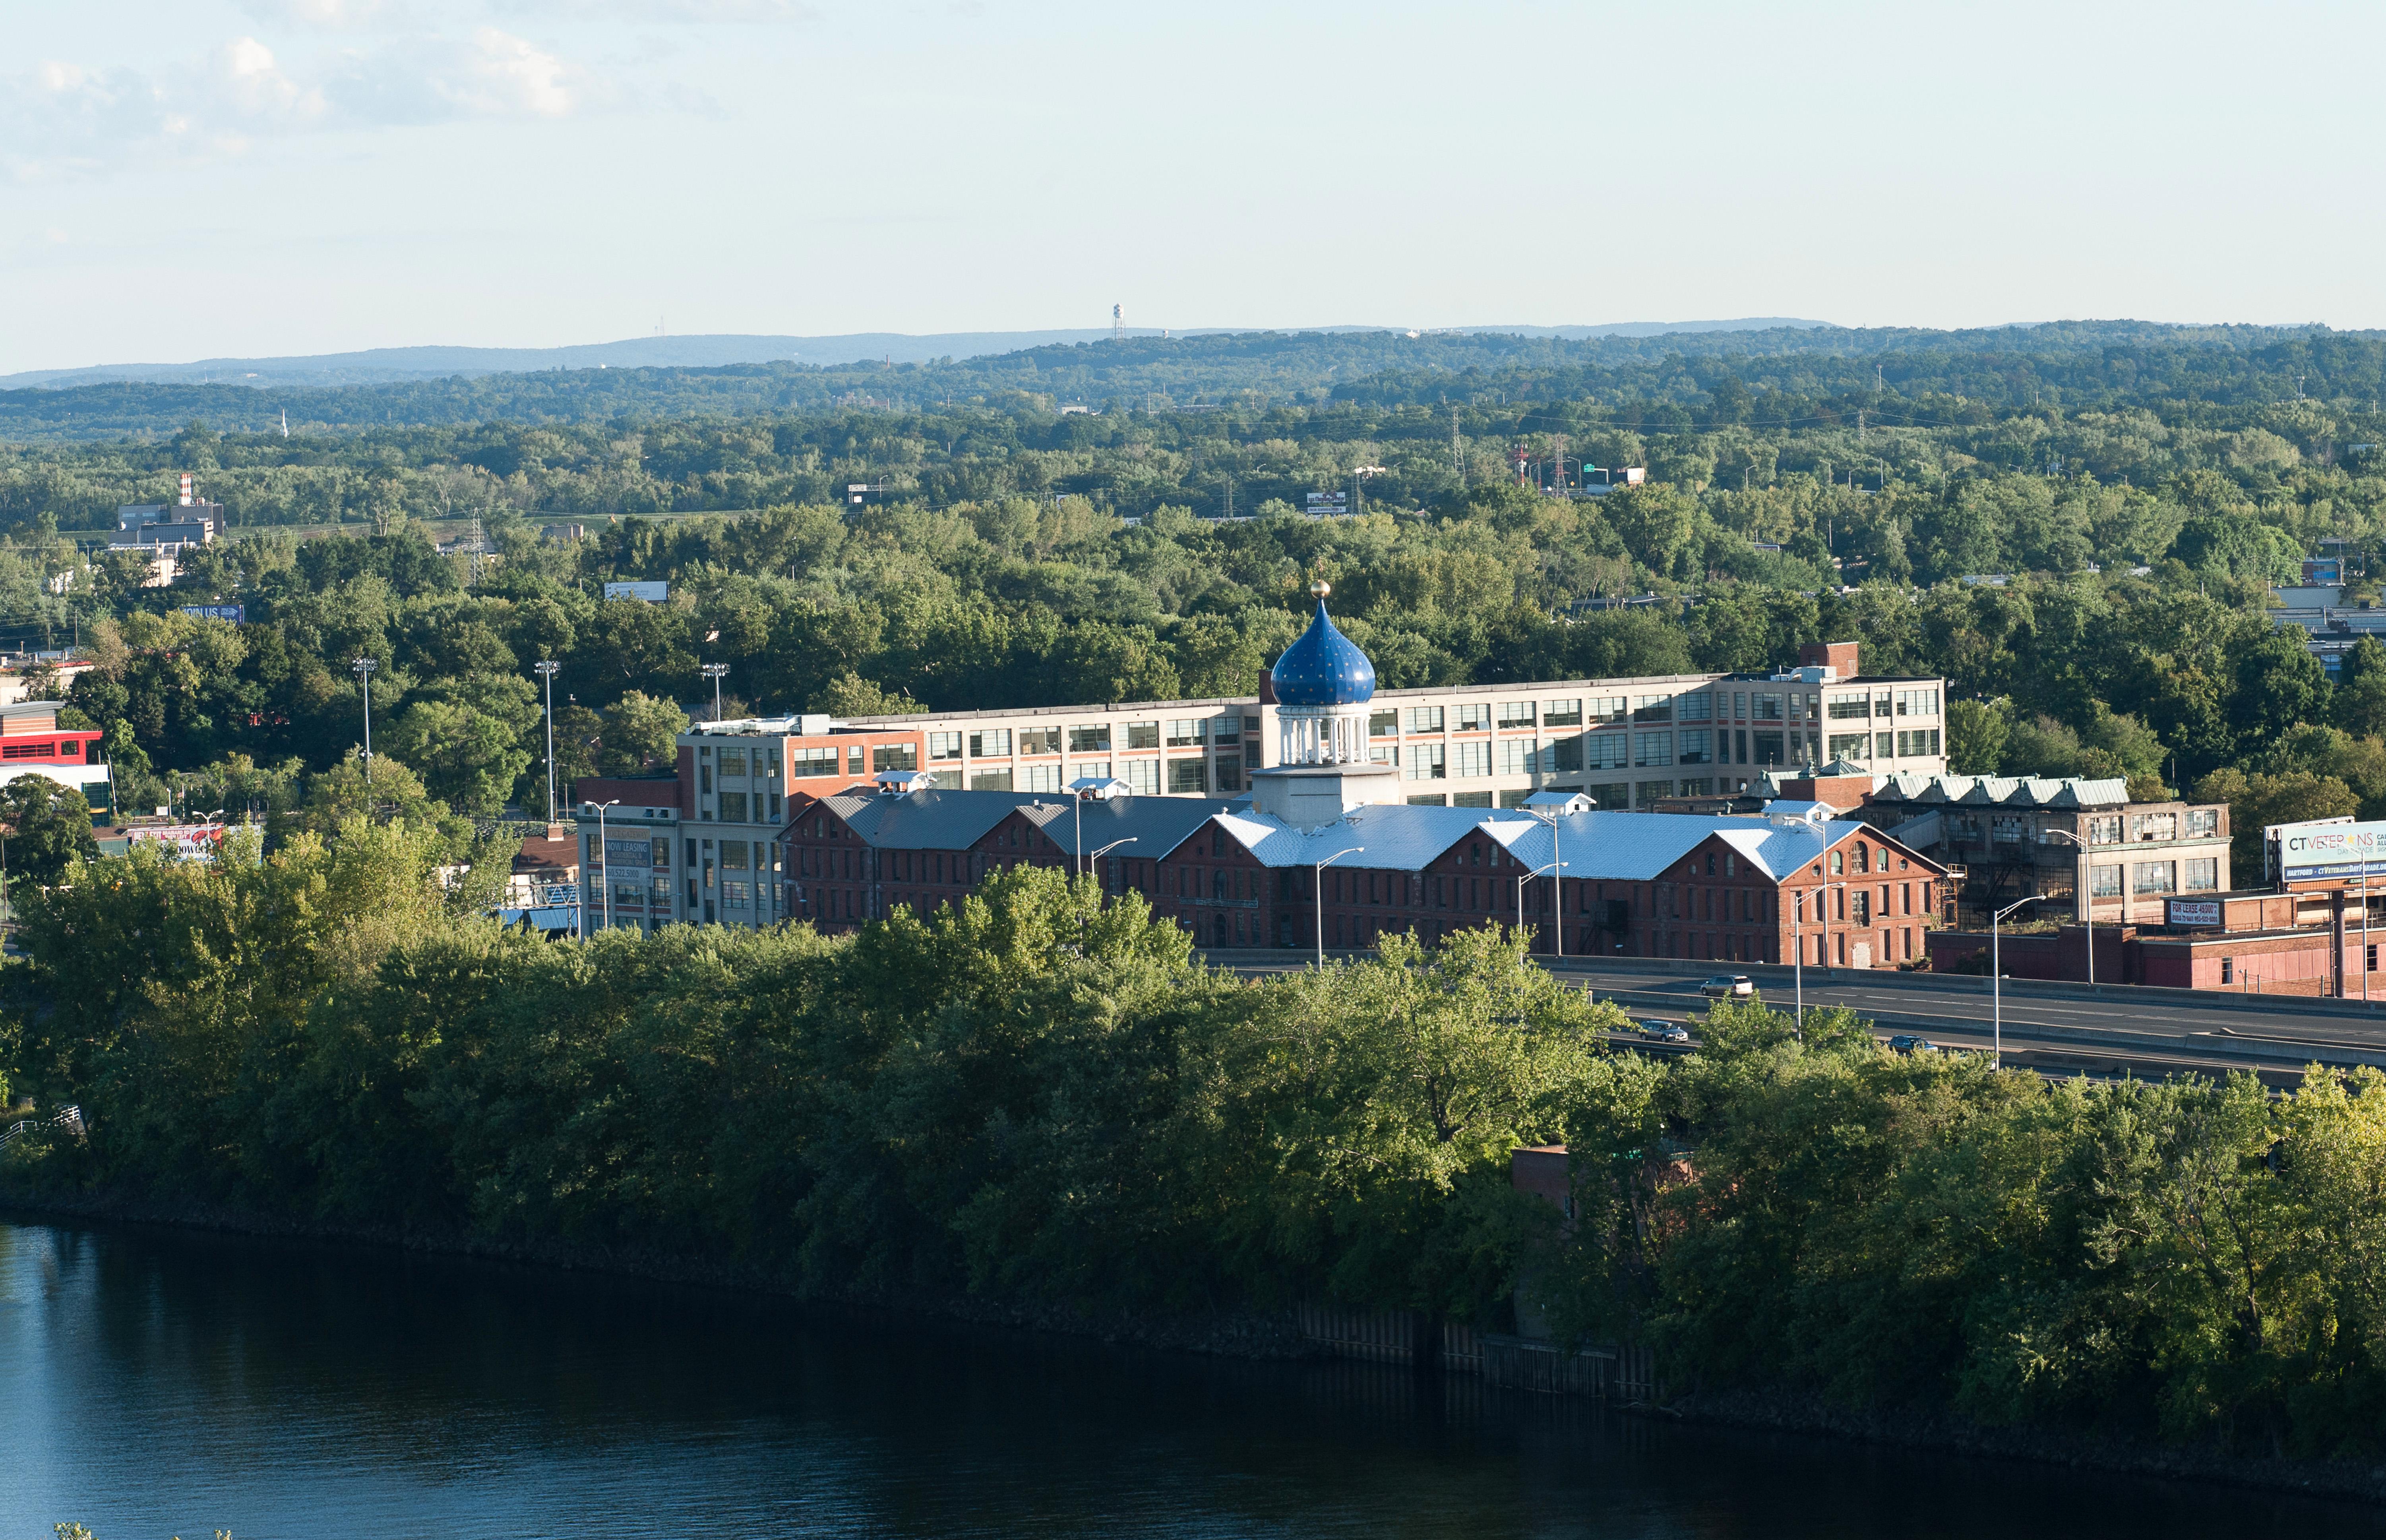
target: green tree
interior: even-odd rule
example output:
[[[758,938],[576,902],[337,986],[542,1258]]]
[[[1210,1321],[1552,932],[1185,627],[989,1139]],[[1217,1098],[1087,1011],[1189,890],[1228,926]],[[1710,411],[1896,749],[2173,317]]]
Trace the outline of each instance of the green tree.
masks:
[[[467,706],[442,700],[418,700],[408,705],[386,732],[387,753],[419,770],[429,794],[466,814],[487,816],[498,812],[531,762],[532,755],[514,726]]]
[[[2007,746],[2015,730],[2010,704],[2003,699],[1984,701],[1951,696],[1946,700],[1947,746],[1950,768],[1954,773],[1976,776],[1999,774],[2006,761]]]
[[[69,863],[97,857],[91,810],[81,791],[35,773],[22,773],[0,786],[0,822],[7,831],[9,877],[45,886],[57,881]]]
[[[675,704],[633,690],[603,712],[601,767],[607,774],[634,774],[650,770],[675,766],[677,758],[676,737],[688,730],[689,719]]]
[[[2252,774],[2231,768],[2205,774],[2192,788],[2192,801],[2226,803],[2230,808],[2232,878],[2240,886],[2254,882],[2265,870],[2264,830],[2278,824],[2351,816],[2359,810],[2359,798],[2342,780],[2304,770]]]

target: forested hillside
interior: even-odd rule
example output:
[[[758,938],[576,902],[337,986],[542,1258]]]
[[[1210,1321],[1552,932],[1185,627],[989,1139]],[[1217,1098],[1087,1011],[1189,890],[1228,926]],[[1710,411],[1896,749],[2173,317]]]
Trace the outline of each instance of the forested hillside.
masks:
[[[75,690],[142,801],[177,772],[232,804],[285,807],[362,737],[355,657],[376,657],[377,746],[421,771],[426,794],[476,817],[544,795],[532,661],[556,658],[563,773],[647,759],[714,661],[743,707],[861,711],[1243,695],[1300,621],[1306,582],[1322,574],[1388,685],[1775,667],[1815,636],[1861,639],[1868,669],[1949,676],[1961,769],[2122,774],[2186,790],[2206,777],[2251,812],[2386,809],[2386,672],[2365,648],[2337,685],[2263,614],[2264,589],[2331,538],[2360,561],[2380,541],[2386,479],[2369,448],[2380,342],[2325,332],[2080,326],[1990,334],[1777,332],[1657,339],[1215,338],[1183,344],[1307,372],[1301,404],[1059,413],[1046,396],[540,425],[509,419],[265,436],[190,424],[169,439],[19,445],[0,471],[0,605],[11,641],[83,639],[103,666]],[[55,532],[104,524],[120,501],[160,499],[183,468],[230,510],[233,539],[195,556],[172,591],[142,590],[124,557],[81,557]],[[1576,485],[1585,467],[1646,466],[1649,482],[1597,497],[1546,495],[1555,466]],[[481,570],[433,547],[478,515],[496,549]],[[598,602],[604,579],[669,580],[667,607]],[[1318,521],[1293,512],[1310,492],[1356,492],[1365,516]],[[1158,339],[1059,351],[1132,371]],[[243,602],[244,628],[179,616],[178,604]],[[1434,372],[1397,355],[1446,344],[1469,369]],[[567,388],[561,374],[464,382],[476,389]],[[1644,592],[1657,602],[1621,613],[1593,604]],[[579,541],[542,539],[542,522],[584,525]]]

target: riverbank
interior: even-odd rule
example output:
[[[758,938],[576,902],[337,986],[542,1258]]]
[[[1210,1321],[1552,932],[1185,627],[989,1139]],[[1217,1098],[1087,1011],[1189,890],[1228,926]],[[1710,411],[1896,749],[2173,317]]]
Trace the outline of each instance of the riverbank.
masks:
[[[896,1317],[926,1317],[977,1325],[1051,1333],[1166,1350],[1261,1360],[1315,1358],[1326,1356],[1320,1346],[1302,1337],[1292,1317],[1224,1310],[1161,1316],[1100,1313],[955,1295],[917,1294],[893,1298],[802,1294],[772,1271],[722,1259],[645,1249],[497,1238],[474,1233],[335,1224],[228,1206],[115,1193],[17,1195],[0,1186],[0,1221],[144,1224],[333,1245],[365,1246],[560,1270],[596,1271],[656,1282],[769,1295],[820,1308]]]
[[[506,1240],[472,1233],[330,1224],[230,1207],[105,1193],[19,1197],[0,1189],[0,1221],[150,1225],[338,1246],[380,1247],[799,1299],[806,1308],[852,1313],[876,1320],[927,1319],[1028,1333],[1045,1333],[1166,1351],[1261,1361],[1318,1360],[1332,1355],[1302,1335],[1292,1317],[1228,1310],[1172,1316],[1105,1314],[962,1296],[920,1294],[896,1299],[802,1296],[768,1272],[732,1261],[626,1248]],[[1988,1426],[1930,1408],[1851,1408],[1799,1392],[1736,1389],[1674,1396],[1656,1405],[1616,1406],[1618,1412],[1668,1421],[1791,1434],[1852,1444],[2316,1496],[2386,1502],[2386,1462],[2248,1457],[2208,1445],[2166,1445],[2070,1430]]]

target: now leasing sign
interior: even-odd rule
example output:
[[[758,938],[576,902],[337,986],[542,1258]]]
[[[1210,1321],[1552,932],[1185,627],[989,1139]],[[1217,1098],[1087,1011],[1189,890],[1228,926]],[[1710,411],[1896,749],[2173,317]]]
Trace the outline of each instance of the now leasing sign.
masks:
[[[2276,852],[2281,879],[2286,882],[2357,878],[2365,873],[2386,878],[2386,821],[2340,821],[2274,825],[2265,831]]]

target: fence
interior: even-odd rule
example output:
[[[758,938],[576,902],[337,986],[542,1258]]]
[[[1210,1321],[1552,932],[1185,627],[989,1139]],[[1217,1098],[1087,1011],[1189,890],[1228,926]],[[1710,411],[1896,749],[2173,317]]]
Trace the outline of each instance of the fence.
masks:
[[[1368,1361],[1418,1365],[1435,1364],[1456,1372],[1479,1373],[1483,1358],[1478,1335],[1472,1327],[1448,1321],[1438,1321],[1422,1312],[1402,1310],[1363,1312],[1340,1310],[1314,1305],[1300,1307],[1295,1315],[1302,1335],[1325,1346],[1334,1356]]]
[[[1645,1346],[1591,1346],[1566,1353],[1548,1340],[1477,1332],[1464,1325],[1406,1310],[1361,1312],[1308,1305],[1295,1311],[1300,1333],[1338,1358],[1415,1366],[1437,1365],[1450,1372],[1480,1376],[1485,1385],[1626,1403],[1650,1402],[1659,1396],[1652,1350]]]
[[[1481,1371],[1487,1383],[1496,1386],[1551,1394],[1587,1396],[1598,1399],[1627,1403],[1648,1402],[1657,1396],[1652,1349],[1643,1346],[1595,1346],[1566,1353],[1551,1341],[1488,1333],[1482,1337]]]
[[[77,1140],[82,1140],[87,1132],[78,1105],[69,1105],[49,1120],[20,1120],[0,1133],[0,1151],[4,1151],[20,1142],[28,1133],[45,1127],[62,1129]]]

